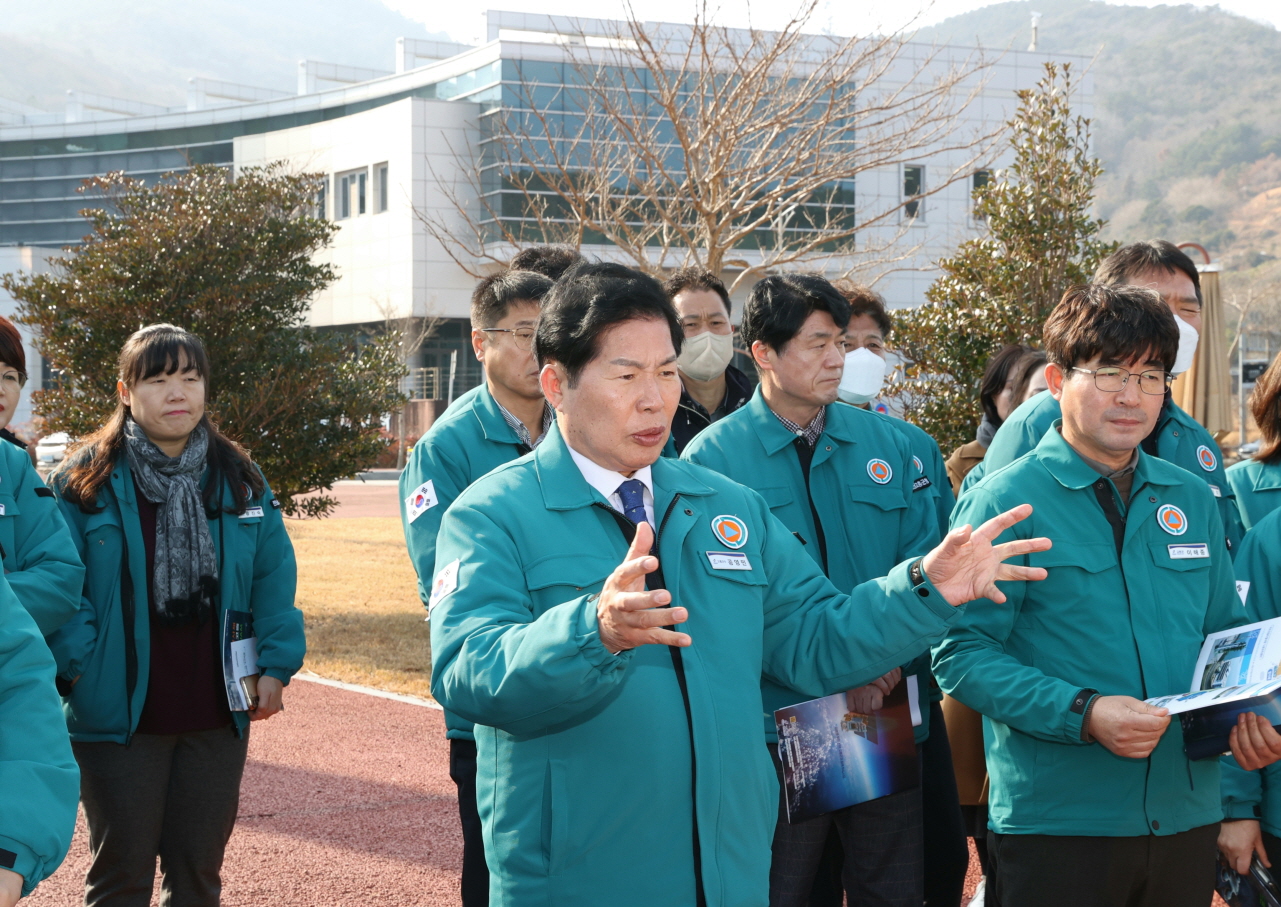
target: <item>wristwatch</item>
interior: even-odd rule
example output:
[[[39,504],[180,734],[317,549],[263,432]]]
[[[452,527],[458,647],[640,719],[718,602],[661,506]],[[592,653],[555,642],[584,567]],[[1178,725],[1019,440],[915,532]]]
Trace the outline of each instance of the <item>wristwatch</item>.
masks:
[[[922,568],[923,558],[918,558],[909,568],[909,579],[914,590],[919,589],[925,585],[926,579]],[[926,594],[929,590],[921,590]]]

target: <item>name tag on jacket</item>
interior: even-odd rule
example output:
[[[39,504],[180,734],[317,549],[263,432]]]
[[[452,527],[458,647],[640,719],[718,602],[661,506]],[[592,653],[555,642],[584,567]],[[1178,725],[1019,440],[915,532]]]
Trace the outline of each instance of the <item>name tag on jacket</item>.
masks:
[[[752,569],[751,565],[746,554],[739,552],[716,552],[710,551],[706,553],[712,568],[716,570],[733,570],[748,571]]]
[[[1184,544],[1182,545],[1172,544],[1168,546],[1169,554],[1172,559],[1188,559],[1209,558],[1210,555],[1207,544]]]

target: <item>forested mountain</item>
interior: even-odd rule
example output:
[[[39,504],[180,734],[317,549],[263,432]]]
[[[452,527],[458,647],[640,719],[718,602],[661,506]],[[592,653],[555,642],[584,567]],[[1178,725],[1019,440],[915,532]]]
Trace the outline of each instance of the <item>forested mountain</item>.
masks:
[[[979,44],[995,52],[1028,47],[1032,11],[1041,12],[1038,50],[1089,55],[1094,76],[1094,133],[1097,152],[1108,170],[1100,186],[1099,211],[1111,221],[1110,233],[1121,240],[1157,236],[1200,241],[1237,268],[1250,269],[1278,253],[1278,232],[1281,228],[1281,190],[1281,171],[1281,33],[1274,27],[1208,6],[1118,6],[1092,0],[1036,0],[995,4],[948,20],[918,33],[919,40]]]

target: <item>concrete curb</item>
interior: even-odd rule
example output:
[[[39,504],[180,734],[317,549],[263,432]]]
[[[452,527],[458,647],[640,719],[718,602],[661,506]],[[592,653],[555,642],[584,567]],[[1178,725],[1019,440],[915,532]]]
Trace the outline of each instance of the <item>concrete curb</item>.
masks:
[[[300,672],[294,675],[293,680],[299,680],[353,692],[427,708],[443,712],[443,707],[433,700],[406,694],[400,694],[360,685],[353,684],[322,677],[311,672]]]

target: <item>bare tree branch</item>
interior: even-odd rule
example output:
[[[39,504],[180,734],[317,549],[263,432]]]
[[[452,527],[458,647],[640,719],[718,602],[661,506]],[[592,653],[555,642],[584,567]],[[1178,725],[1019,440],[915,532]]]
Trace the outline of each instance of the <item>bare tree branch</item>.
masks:
[[[689,27],[643,23],[629,6],[627,19],[612,34],[587,34],[575,24],[563,41],[565,59],[559,66],[523,61],[520,82],[504,85],[505,105],[482,116],[480,149],[451,149],[459,176],[442,187],[454,210],[449,218],[419,213],[420,220],[460,266],[477,277],[529,242],[611,245],[625,262],[654,273],[688,262],[719,272],[737,270],[731,289],[776,267],[799,266],[833,268],[844,276],[901,262],[916,250],[902,248],[910,222],[904,206],[927,199],[986,165],[1005,126],[981,122],[974,113],[990,64],[979,50],[953,60],[943,48],[908,43],[901,34],[846,39],[805,33],[819,0],[807,0],[781,30],[733,29],[717,25],[705,0]],[[904,200],[898,190],[900,165],[929,161],[932,175],[917,197]],[[894,173],[895,192],[878,195],[872,175]]]

